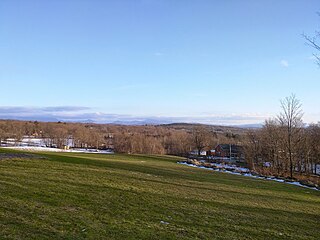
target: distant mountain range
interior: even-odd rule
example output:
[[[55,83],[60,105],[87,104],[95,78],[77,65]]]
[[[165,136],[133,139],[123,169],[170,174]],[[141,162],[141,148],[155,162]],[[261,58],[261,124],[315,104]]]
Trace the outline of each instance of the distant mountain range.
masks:
[[[249,124],[235,125],[231,125],[235,127],[246,128],[258,129],[263,127],[263,124],[262,123],[259,123],[255,124]]]
[[[22,120],[31,121],[56,122],[60,121],[63,122],[74,122],[89,123],[110,124],[133,125],[156,125],[178,123],[187,123],[195,124],[199,123],[207,125],[226,126],[231,126],[245,128],[259,128],[263,125],[259,123],[263,121],[262,117],[235,115],[215,116],[210,115],[208,116],[173,117],[161,116],[139,116],[124,114],[112,114],[97,112],[89,112],[86,107],[81,107],[66,106],[62,107],[44,107],[40,108],[24,107],[0,107],[0,119]]]
[[[191,128],[195,125],[204,125],[208,127],[212,126],[217,127],[221,126],[222,127],[238,128],[251,129],[257,129],[261,128],[264,124],[242,124],[238,125],[216,124],[214,123],[210,124],[206,124],[194,122],[185,122],[181,121],[181,122],[176,121],[167,119],[163,119],[143,118],[134,120],[132,119],[127,119],[123,120],[119,119],[113,119],[115,120],[110,119],[105,121],[101,120],[87,119],[73,119],[59,118],[47,116],[8,116],[4,117],[0,117],[0,119],[17,120],[31,121],[54,122],[68,122],[91,123],[104,124],[127,125],[134,125],[138,126],[147,125],[162,125],[174,128]]]

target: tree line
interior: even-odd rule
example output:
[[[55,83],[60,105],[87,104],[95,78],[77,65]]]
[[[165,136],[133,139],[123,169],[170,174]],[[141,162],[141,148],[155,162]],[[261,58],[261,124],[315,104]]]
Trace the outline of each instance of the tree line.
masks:
[[[281,101],[281,112],[276,118],[267,120],[261,130],[248,132],[244,146],[246,159],[249,166],[252,170],[268,175],[284,176],[293,178],[297,175],[305,175],[316,174],[316,169],[320,162],[320,124],[305,125],[302,120],[303,113],[300,101],[293,95]]]
[[[0,143],[7,139],[14,139],[17,145],[18,145],[25,135],[43,139],[47,147],[54,147],[63,148],[66,144],[67,139],[72,139],[75,148],[95,148],[100,149],[113,148],[117,153],[140,154],[168,154],[172,155],[185,156],[192,150],[196,149],[199,153],[203,150],[208,150],[215,147],[217,143],[239,140],[239,135],[228,132],[216,132],[212,128],[203,126],[198,124],[186,129],[177,129],[164,125],[151,125],[135,126],[104,124],[78,123],[51,122],[25,121],[7,120],[0,120]]]

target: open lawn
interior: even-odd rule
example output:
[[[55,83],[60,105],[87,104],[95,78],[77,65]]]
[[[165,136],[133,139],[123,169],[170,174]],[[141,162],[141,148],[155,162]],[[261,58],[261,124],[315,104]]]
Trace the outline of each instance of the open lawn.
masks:
[[[320,192],[286,184],[194,168],[177,164],[179,158],[168,156],[110,155],[67,153],[39,153],[43,158],[32,157],[0,159],[0,239],[7,239],[208,239],[320,239]]]

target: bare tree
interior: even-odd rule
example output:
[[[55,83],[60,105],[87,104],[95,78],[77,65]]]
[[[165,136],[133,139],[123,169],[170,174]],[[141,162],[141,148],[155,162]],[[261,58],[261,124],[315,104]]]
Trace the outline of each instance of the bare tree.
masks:
[[[314,36],[310,36],[305,34],[303,34],[303,36],[307,42],[307,44],[316,50],[316,53],[313,54],[317,61],[317,63],[320,67],[320,54],[319,56],[320,50],[320,44],[319,40],[320,36],[320,31],[315,31],[315,35]],[[319,11],[317,14],[320,16],[320,15]]]
[[[165,137],[163,141],[163,144],[166,150],[166,153],[169,154],[175,155],[184,156],[186,153],[191,151],[190,134],[184,131],[170,131]]]
[[[311,173],[317,174],[316,168],[317,170],[317,165],[320,164],[320,124],[313,124],[308,127],[308,149],[310,152],[309,158],[310,156],[309,169]]]
[[[289,160],[290,176],[293,179],[294,161],[294,157],[296,154],[294,151],[300,139],[300,133],[303,126],[302,115],[303,117],[302,106],[300,102],[293,93],[290,97],[288,97],[281,101],[281,105],[282,111],[278,116],[278,120],[284,132],[285,136],[285,142],[287,153],[287,159]]]
[[[192,139],[194,146],[197,150],[198,151],[198,155],[200,155],[202,150],[206,147],[207,147],[209,143],[208,142],[208,132],[205,128],[201,126],[198,126],[194,128],[192,132]]]
[[[257,133],[253,131],[249,131],[246,135],[246,140],[244,146],[244,150],[247,162],[250,169],[255,171],[256,164],[258,160],[258,156],[260,152],[258,148],[258,146]]]
[[[270,119],[265,121],[265,124],[261,130],[262,139],[264,148],[263,155],[264,153],[264,157],[267,161],[271,161],[271,166],[273,170],[276,170],[277,175],[280,175],[280,171],[282,167],[281,157],[281,153],[283,152],[281,148],[281,131],[279,131],[279,126],[278,121],[275,120],[277,119]]]
[[[5,140],[5,135],[6,137],[5,133],[6,134],[4,130],[4,127],[2,123],[0,123],[0,146],[1,148],[2,140]]]

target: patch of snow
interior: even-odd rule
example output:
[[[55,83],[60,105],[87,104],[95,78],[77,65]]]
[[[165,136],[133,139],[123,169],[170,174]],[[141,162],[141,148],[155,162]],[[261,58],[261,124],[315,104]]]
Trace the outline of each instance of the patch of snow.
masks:
[[[212,168],[210,168],[202,166],[197,166],[197,165],[185,162],[177,162],[178,164],[187,165],[187,166],[199,168],[204,169],[211,170],[219,172],[223,172],[236,175],[240,175],[253,178],[266,180],[279,182],[293,185],[310,189],[319,191],[320,190],[314,187],[311,187],[304,185],[299,182],[289,182],[282,179],[279,179],[275,177],[265,177],[261,176],[253,175],[250,173],[249,169],[245,168],[236,168],[238,167],[232,168],[235,166],[233,165],[221,164],[215,163],[210,165],[215,166]],[[226,170],[224,168],[233,169],[236,171],[232,171]],[[216,168],[214,167],[219,167],[217,166],[221,166],[220,168]],[[239,169],[244,170],[239,172]],[[244,171],[247,170],[249,171]]]
[[[168,225],[170,223],[165,221],[160,221],[161,225],[162,224]]]
[[[318,190],[320,190],[314,187],[311,187],[304,185],[299,182],[285,182],[288,184],[294,185],[307,188],[309,189]]]
[[[1,148],[10,149],[20,150],[29,151],[40,151],[57,152],[62,152],[66,150],[56,148],[42,147],[25,146],[15,146],[13,147],[3,147]]]
[[[30,151],[37,151],[56,152],[65,152],[84,153],[93,153],[108,154],[112,154],[115,152],[108,150],[89,149],[71,149],[67,150],[63,149],[46,147],[27,146],[16,146],[12,147],[2,147],[2,148],[19,150]]]

